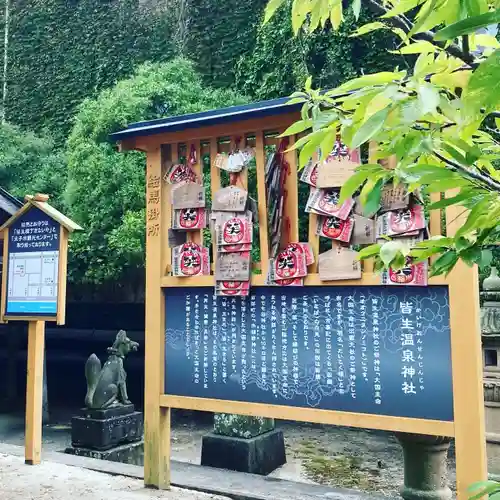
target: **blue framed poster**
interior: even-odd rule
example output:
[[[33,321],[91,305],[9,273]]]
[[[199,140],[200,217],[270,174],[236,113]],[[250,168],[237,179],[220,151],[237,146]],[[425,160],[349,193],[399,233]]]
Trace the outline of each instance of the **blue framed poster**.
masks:
[[[215,297],[212,289],[199,287],[165,288],[166,325],[165,394],[172,395],[269,404],[446,421],[453,421],[452,369],[448,290],[447,286],[411,287],[379,286],[309,286],[305,287],[253,287],[250,297]]]
[[[31,207],[9,226],[8,238],[7,280],[7,287],[5,311],[5,316],[45,316],[52,317],[57,314],[58,292],[60,236],[60,224],[36,207]]]

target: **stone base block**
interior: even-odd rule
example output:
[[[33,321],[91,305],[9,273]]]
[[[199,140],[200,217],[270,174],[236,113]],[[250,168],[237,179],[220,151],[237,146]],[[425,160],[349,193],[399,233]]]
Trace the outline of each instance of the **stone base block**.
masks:
[[[143,435],[143,414],[140,412],[134,412],[130,414],[103,419],[79,417],[72,417],[72,447],[86,448],[103,451],[122,444],[140,441]]]
[[[143,464],[144,444],[141,440],[140,442],[131,443],[115,447],[106,451],[100,451],[87,448],[80,448],[70,447],[66,448],[65,453],[80,456],[115,462],[124,463],[142,466]]]
[[[263,475],[267,475],[279,467],[286,463],[286,458],[283,432],[279,430],[274,430],[248,439],[220,435],[212,433],[203,436],[202,447],[201,465]]]
[[[119,405],[104,409],[94,409],[82,408],[80,411],[80,416],[84,418],[102,420],[120,416],[127,415],[131,414],[135,412],[135,408],[134,404],[129,404],[127,405]]]

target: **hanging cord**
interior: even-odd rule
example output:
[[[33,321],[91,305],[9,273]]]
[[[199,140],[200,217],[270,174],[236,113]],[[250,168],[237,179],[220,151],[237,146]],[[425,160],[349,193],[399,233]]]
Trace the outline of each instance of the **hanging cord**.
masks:
[[[197,164],[197,154],[196,149],[194,144],[191,144],[190,152],[189,155],[189,159],[188,161],[189,165],[193,166]]]
[[[279,246],[281,248],[285,247],[290,242],[291,230],[291,223],[289,215],[286,214],[285,210],[288,194],[287,188],[285,190],[286,179],[289,174],[290,176],[290,165],[285,156],[285,152],[289,145],[289,138],[285,136],[281,141],[278,147],[277,154],[278,157],[277,162],[278,167],[281,169],[280,174],[280,184],[279,182],[281,196],[283,199],[283,225],[281,239]],[[282,238],[284,234],[286,238]]]
[[[244,190],[246,186],[244,186],[242,181],[240,175],[241,172],[232,172],[230,173],[229,174],[229,184],[232,186],[236,186],[238,183]],[[234,154],[239,151],[239,146],[242,139],[242,137],[241,136],[237,136],[234,141],[234,148],[230,154]]]

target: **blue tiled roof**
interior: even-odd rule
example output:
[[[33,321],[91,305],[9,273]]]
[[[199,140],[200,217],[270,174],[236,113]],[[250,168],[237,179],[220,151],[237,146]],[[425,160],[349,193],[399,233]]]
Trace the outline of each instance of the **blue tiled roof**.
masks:
[[[115,133],[110,136],[113,140],[118,141],[132,137],[145,136],[167,132],[173,132],[187,129],[191,129],[232,122],[241,121],[254,118],[264,118],[288,113],[299,110],[301,105],[297,104],[291,105],[287,104],[289,97],[281,98],[244,105],[235,106],[214,110],[178,116],[135,123],[129,125],[124,129]]]

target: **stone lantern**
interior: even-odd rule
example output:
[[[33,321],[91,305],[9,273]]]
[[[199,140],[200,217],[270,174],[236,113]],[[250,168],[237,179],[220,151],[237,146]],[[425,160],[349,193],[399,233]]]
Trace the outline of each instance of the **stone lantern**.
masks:
[[[484,280],[481,293],[481,325],[483,360],[483,377],[485,405],[485,416],[487,447],[489,462],[489,472],[499,473],[500,469],[494,470],[500,458],[500,277],[496,268],[492,266],[490,276]]]
[[[500,340],[500,277],[496,268],[492,266],[490,276],[484,280],[481,293],[480,292],[482,305],[481,310],[481,329],[483,349],[483,363],[485,383],[491,379],[493,384],[497,380],[500,388],[500,366],[499,362]],[[500,394],[494,396],[491,390],[485,386],[485,399],[489,401],[496,401],[500,402]]]

